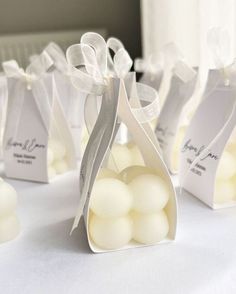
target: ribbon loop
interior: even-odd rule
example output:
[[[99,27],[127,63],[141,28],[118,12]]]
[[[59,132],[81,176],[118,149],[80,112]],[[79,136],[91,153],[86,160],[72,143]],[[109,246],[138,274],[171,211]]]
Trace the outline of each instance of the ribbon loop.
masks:
[[[63,51],[56,43],[52,42],[50,42],[44,50],[44,51],[48,53],[48,54],[51,58],[52,59],[55,66],[60,72],[66,75],[69,75],[69,67]]]
[[[130,70],[132,66],[133,63],[128,53],[124,48],[120,48],[116,53],[114,56],[114,70],[117,76],[117,77],[121,78],[125,77]]]
[[[107,40],[108,60],[108,67],[112,76],[115,76],[120,78],[124,78],[130,70],[132,66],[133,62],[128,53],[125,49],[123,44],[119,39],[112,37]],[[114,57],[112,58],[111,54],[109,50],[109,49],[114,52]]]
[[[96,33],[90,32],[89,33],[85,33],[81,38],[81,44],[84,44],[89,46],[93,48],[95,53],[96,57],[97,64],[102,76],[106,76],[107,72],[107,46],[105,41],[103,38],[103,37]]]
[[[137,58],[135,61],[134,67],[136,72],[146,72],[151,74],[155,74],[159,72],[163,69],[164,64],[163,53],[161,52],[157,53],[156,53],[149,55],[150,56],[146,59]]]
[[[152,120],[157,118],[160,112],[159,97],[157,91],[153,88],[147,85],[140,83],[136,83],[136,85],[137,95],[140,101],[145,102],[148,104],[139,108],[132,108],[132,112],[137,120],[142,124],[147,122],[151,122]],[[132,98],[133,97],[129,98],[132,99]]]
[[[100,72],[98,68],[95,51],[89,46],[84,44],[84,45],[80,44],[76,44],[71,46],[67,49],[66,56],[68,63],[70,67],[70,75],[72,83],[75,87],[88,94],[101,95],[104,93],[104,89],[106,85],[105,80],[100,76]]]

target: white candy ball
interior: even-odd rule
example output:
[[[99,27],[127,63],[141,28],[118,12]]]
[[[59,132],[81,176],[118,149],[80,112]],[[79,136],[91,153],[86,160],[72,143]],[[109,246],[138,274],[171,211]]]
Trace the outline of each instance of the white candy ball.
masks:
[[[119,176],[116,172],[115,172],[112,170],[105,168],[101,168],[98,173],[96,179],[97,180],[105,178],[117,178],[118,180]]]
[[[113,170],[117,170],[118,168],[118,173],[127,167],[132,165],[132,154],[126,145],[115,144],[112,148],[108,163],[108,168],[112,169]]]
[[[214,198],[214,202],[217,203],[223,203],[231,201],[236,200],[236,186],[233,180],[216,180],[215,193]]]
[[[125,169],[120,173],[120,177],[122,180],[123,181],[128,184],[129,183],[135,178],[141,175],[146,174],[155,174],[155,170],[144,166],[137,166],[133,165],[135,166],[131,166]]]
[[[66,149],[64,145],[60,142],[56,140],[50,140],[49,143],[49,147],[52,151],[54,155],[54,160],[64,159],[63,158],[65,157],[66,153]]]
[[[136,165],[143,166],[145,165],[143,157],[140,150],[139,150],[138,146],[134,144],[130,144],[129,147],[130,153],[131,151],[132,159],[132,165]]]
[[[157,119],[155,119],[151,121],[150,124],[151,129],[155,132],[155,130],[157,123]]]
[[[169,230],[169,226],[168,219],[164,211],[160,211],[160,212],[153,214],[147,214],[149,215],[134,213],[133,216],[133,239],[138,242],[143,244],[150,245],[157,243],[161,241],[166,237],[167,237]]]
[[[91,218],[89,225],[89,229],[90,235],[95,244],[99,247],[103,249],[118,249],[128,244],[132,237],[132,219],[128,216],[118,218],[110,219],[106,219],[100,218],[94,215]]]
[[[55,169],[51,166],[48,166],[48,178],[51,179],[57,175],[55,174],[57,174]]]
[[[54,156],[53,152],[51,148],[48,148],[47,153],[47,163],[48,165],[52,164],[52,163],[54,160]]]
[[[10,185],[2,180],[0,182],[0,217],[2,217],[11,213],[15,211],[17,204],[17,194],[14,188]]]
[[[59,161],[55,161],[53,165],[54,168],[57,174],[62,174],[68,171],[69,169],[68,165],[66,161],[67,160],[57,160]]]
[[[220,179],[228,179],[232,177],[236,172],[236,160],[232,154],[226,151],[225,150],[220,160],[217,172],[217,178]]]
[[[98,216],[105,218],[119,217],[127,214],[130,210],[132,206],[132,195],[127,185],[121,181],[117,179],[111,178],[106,178],[96,181],[94,184],[91,195],[90,206],[91,210]]]
[[[133,210],[137,212],[144,213],[152,213],[157,212],[163,209],[166,205],[169,199],[170,193],[167,185],[163,179],[156,175],[150,174],[145,174],[137,177],[130,182],[129,186],[133,194]]]
[[[234,185],[234,186],[236,190],[236,172],[235,175],[230,179],[231,181]]]
[[[14,213],[7,216],[0,218],[0,243],[1,243],[12,240],[17,236],[20,231],[20,224],[18,219],[16,215]]]

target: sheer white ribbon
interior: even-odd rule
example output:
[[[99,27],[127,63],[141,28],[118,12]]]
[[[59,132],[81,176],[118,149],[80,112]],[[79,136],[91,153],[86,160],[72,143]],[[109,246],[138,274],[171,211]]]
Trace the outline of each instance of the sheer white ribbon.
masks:
[[[54,66],[62,73],[65,75],[69,75],[70,73],[70,67],[69,67],[64,53],[62,49],[56,43],[52,42],[51,42],[46,46],[47,47],[43,50],[48,53],[48,54],[53,61]]]
[[[44,49],[52,59],[54,64],[55,71],[53,71],[55,79],[55,85],[57,89],[64,112],[70,127],[73,129],[72,131],[74,134],[74,129],[79,130],[82,125],[83,117],[84,101],[85,95],[81,93],[78,89],[74,87],[72,83],[70,78],[71,68],[68,63],[65,55],[62,49],[56,44],[56,43],[52,42]]]
[[[71,79],[74,86],[90,95],[100,96],[103,94],[108,82],[109,77],[124,78],[130,70],[132,66],[132,61],[128,53],[124,48],[122,43],[118,39],[114,38],[108,39],[107,44],[101,36],[96,33],[87,33],[82,36],[80,44],[73,45],[68,48],[66,55],[68,64],[71,66],[70,73]],[[151,103],[145,107],[132,109],[134,115],[140,123],[148,122],[157,117],[159,113],[159,104],[157,92],[152,88],[143,84],[137,83],[137,93],[141,100]],[[113,51],[114,56],[112,59],[109,49]]]
[[[134,115],[139,122],[140,123],[144,123],[149,122],[156,118],[159,114],[160,110],[159,103],[159,98],[157,93],[155,89],[149,86],[142,83],[136,83],[136,90],[137,98],[141,101],[149,103],[141,108],[131,108]],[[114,76],[121,78],[125,78],[132,66],[132,61],[120,40],[113,38],[109,38],[107,41],[108,50],[109,49],[113,50],[114,54],[114,61],[109,53],[108,55],[108,66],[115,75]],[[130,97],[131,99],[135,97]]]
[[[147,59],[136,58],[134,66],[135,67],[135,71],[140,72],[147,72],[153,74],[157,73],[158,72],[164,68],[172,68],[178,60],[182,59],[184,57],[183,56],[179,49],[173,42],[166,44],[160,52],[155,53],[151,54]]]
[[[152,54],[146,59],[139,58],[135,59],[134,67],[136,72],[140,72],[141,73],[146,72],[152,74],[150,75],[154,75],[159,72],[163,70],[164,64],[164,57],[162,52],[156,54]]]
[[[49,133],[50,121],[52,109],[51,108],[48,90],[47,87],[42,79],[42,77],[49,69],[52,66],[53,62],[49,55],[46,52],[42,52],[39,56],[32,61],[25,71],[21,68],[19,66],[15,60],[3,62],[3,68],[7,78],[15,79],[15,86],[14,91],[12,94],[12,98],[14,101],[13,105],[9,111],[9,115],[12,119],[8,121],[7,130],[14,138],[17,132],[19,122],[22,112],[25,95],[25,91],[32,91],[32,96],[34,99],[42,119],[42,122],[48,134]]]

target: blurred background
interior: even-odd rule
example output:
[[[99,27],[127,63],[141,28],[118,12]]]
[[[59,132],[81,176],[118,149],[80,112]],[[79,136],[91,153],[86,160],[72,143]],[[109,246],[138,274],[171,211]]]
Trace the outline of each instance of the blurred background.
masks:
[[[15,57],[24,65],[26,57],[30,54],[36,53],[51,40],[55,41],[65,49],[69,44],[80,41],[80,35],[86,30],[97,30],[105,36],[115,36],[121,39],[133,59],[142,55],[146,58],[151,54],[160,51],[167,42],[175,42],[189,62],[196,67],[201,62],[205,64],[212,58],[207,54],[206,37],[207,31],[212,27],[222,27],[228,31],[230,38],[230,58],[235,57],[235,31],[236,23],[235,19],[236,7],[236,0],[230,0],[140,0],[71,0],[0,0],[1,7],[0,12],[0,61]],[[17,36],[12,39],[12,34]],[[60,34],[65,30],[67,33]]]
[[[80,0],[10,0],[0,0],[0,37],[5,36],[0,42],[0,59],[6,59],[12,57],[17,51],[21,50],[29,54],[35,53],[32,51],[38,51],[39,43],[43,45],[45,37],[41,34],[36,40],[32,35],[27,37],[21,36],[15,41],[5,37],[9,34],[17,34],[51,32],[78,30],[88,30],[103,29],[103,34],[115,36],[121,39],[133,58],[141,55],[140,15],[140,1],[136,0]],[[79,42],[80,36],[79,32],[70,37],[60,37],[68,39],[66,43],[69,44],[75,42]],[[55,41],[59,43],[60,36],[57,35]],[[48,37],[54,39],[53,34]],[[23,46],[22,43],[27,43],[27,46]],[[11,48],[7,45],[11,42]],[[25,47],[19,50],[19,46]],[[62,39],[61,47],[64,45]],[[34,40],[31,44],[32,36]],[[18,55],[23,54],[18,51]],[[35,41],[38,45],[34,46]]]

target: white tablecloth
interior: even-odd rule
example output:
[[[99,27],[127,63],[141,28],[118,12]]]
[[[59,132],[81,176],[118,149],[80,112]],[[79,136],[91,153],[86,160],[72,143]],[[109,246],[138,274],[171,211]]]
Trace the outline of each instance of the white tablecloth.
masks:
[[[162,245],[103,254],[92,254],[88,249],[85,231],[82,223],[77,231],[70,238],[69,234],[78,201],[78,173],[71,173],[59,178],[49,185],[8,180],[17,190],[19,194],[19,214],[22,225],[22,233],[16,240],[0,245],[0,294],[76,294],[105,293],[120,294],[147,294],[236,294],[236,208],[225,209],[218,211],[213,211],[192,196],[185,195],[179,196],[179,226],[176,242]]]

